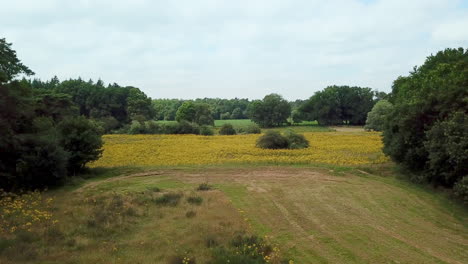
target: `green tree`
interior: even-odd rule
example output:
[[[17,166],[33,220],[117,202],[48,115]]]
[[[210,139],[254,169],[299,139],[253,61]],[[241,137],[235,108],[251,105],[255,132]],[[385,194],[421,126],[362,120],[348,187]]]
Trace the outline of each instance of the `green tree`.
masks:
[[[291,107],[288,101],[287,101],[277,94],[269,94],[262,99],[264,100],[257,100],[252,102],[249,106],[249,114],[251,119],[262,127],[269,127],[280,126],[285,123],[286,123],[291,113]]]
[[[400,77],[394,81],[390,101],[395,105],[386,123],[383,134],[384,152],[396,162],[417,173],[418,179],[451,187],[457,179],[468,172],[459,169],[458,163],[445,154],[450,152],[463,154],[456,146],[464,146],[466,142],[466,129],[456,130],[452,124],[456,123],[461,127],[466,125],[464,121],[458,121],[460,115],[466,115],[468,107],[468,50],[460,49],[446,49],[428,57],[423,65],[415,68],[408,77]],[[454,116],[457,111],[462,113]]]
[[[192,101],[185,101],[179,108],[176,114],[176,120],[179,122],[183,121],[183,120],[201,125],[214,125],[214,121],[211,110],[209,105],[204,103],[196,103]]]
[[[393,108],[392,104],[386,100],[381,100],[376,103],[372,109],[368,114],[365,127],[366,130],[382,131],[383,130],[385,121],[387,117],[391,112]]]
[[[11,47],[12,43],[7,43],[5,38],[0,38],[0,85],[10,81],[18,75],[20,74],[33,75],[34,73],[17,58],[16,52]]]
[[[99,128],[96,124],[82,116],[63,120],[58,125],[58,130],[60,139],[60,143],[69,154],[68,170],[72,173],[79,172],[84,168],[87,163],[98,159],[101,155],[103,150],[102,149],[103,142],[101,136],[101,132]]]
[[[131,119],[135,119],[141,118],[145,120],[151,120],[154,116],[154,111],[151,98],[147,97],[145,93],[143,93],[140,89],[133,87],[129,87],[129,93],[127,101],[127,112]]]
[[[350,125],[364,125],[366,120],[367,114],[372,108],[375,102],[374,99],[374,92],[369,88],[342,86],[329,86],[323,90],[315,93],[311,98],[301,105],[299,109],[303,116],[310,120],[317,120],[320,125],[341,125],[345,124]]]

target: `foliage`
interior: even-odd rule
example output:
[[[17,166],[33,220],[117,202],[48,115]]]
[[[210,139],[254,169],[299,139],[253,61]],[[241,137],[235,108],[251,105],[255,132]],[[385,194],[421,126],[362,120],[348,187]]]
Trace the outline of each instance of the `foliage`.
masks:
[[[298,134],[291,130],[287,130],[286,132],[285,130],[284,136],[286,139],[288,143],[288,148],[291,149],[298,149],[307,148],[309,147],[309,143],[307,139],[303,136],[305,135]]]
[[[119,128],[129,123],[134,119],[141,122],[152,119],[155,115],[155,111],[153,107],[151,98],[147,97],[142,91],[135,87],[130,86],[122,87],[115,83],[109,84],[106,88],[101,80],[95,82],[91,80],[85,81],[80,78],[67,80],[60,82],[56,76],[48,81],[42,81],[36,78],[28,83],[35,93],[42,94],[63,95],[69,98],[79,115],[98,120],[105,123],[104,127],[106,132]]]
[[[213,250],[213,260],[211,264],[231,263],[234,264],[252,264],[275,263],[280,263],[281,261],[278,248],[271,245],[263,239],[256,236],[237,235],[230,243],[229,247],[218,247]]]
[[[146,94],[137,88],[133,87],[127,87],[128,91],[127,104],[127,115],[133,120],[137,120],[137,116],[141,118],[140,122],[141,121],[148,120],[154,117],[154,110],[151,102],[151,98],[147,97]]]
[[[199,125],[214,125],[214,120],[212,116],[211,110],[209,105],[204,103],[195,103],[191,101],[186,101],[181,105],[177,111],[176,116],[176,120],[180,122],[181,121],[186,121],[195,123]]]
[[[200,129],[200,135],[209,136],[215,135],[214,134],[214,129],[213,131],[212,127],[208,126],[201,126]]]
[[[468,176],[465,176],[456,183],[455,184],[453,190],[454,190],[454,194],[459,198],[467,205],[468,205]]]
[[[6,42],[5,38],[0,38],[0,85],[10,81],[18,75],[20,74],[33,75],[34,73],[17,58],[16,53],[11,47],[11,43]]]
[[[191,204],[197,205],[201,205],[203,201],[203,198],[199,196],[191,196],[187,198],[187,202]]]
[[[254,124],[248,124],[247,126],[243,127],[239,127],[237,130],[238,133],[241,134],[259,134],[261,133],[261,129],[257,124],[253,123]]]
[[[237,133],[236,131],[230,123],[226,123],[222,125],[219,131],[219,134],[222,135],[236,135]]]
[[[368,113],[365,128],[368,131],[372,130],[375,131],[382,131],[384,127],[384,123],[388,114],[392,112],[393,106],[391,103],[386,100],[379,100],[374,106],[370,112]]]
[[[367,114],[372,108],[375,103],[374,96],[375,93],[369,88],[342,86],[328,86],[324,90],[317,92],[298,109],[307,120],[317,120],[320,125],[341,125],[345,124],[350,125],[364,125],[365,123]]]
[[[456,112],[446,120],[435,122],[431,129],[426,132],[426,139],[423,144],[428,154],[427,169],[426,177],[429,182],[433,182],[447,186],[451,186],[465,175],[468,175],[468,116],[462,112]]]
[[[58,130],[60,139],[59,142],[69,154],[68,167],[70,172],[78,172],[82,170],[88,162],[97,160],[101,155],[103,142],[101,136],[101,132],[96,124],[84,117],[80,116],[63,120],[58,126]]]
[[[57,223],[51,211],[51,205],[52,199],[45,199],[40,192],[36,191],[23,194],[6,193],[0,189],[0,208],[1,212],[0,223],[0,239],[12,239],[22,231],[30,232],[33,230],[40,230],[44,232],[47,226],[54,225]]]
[[[466,160],[466,144],[467,139],[466,120],[468,105],[468,91],[466,87],[468,80],[468,51],[462,48],[457,49],[446,49],[428,57],[423,65],[415,68],[408,77],[400,77],[394,81],[392,94],[390,100],[395,106],[387,121],[384,130],[384,152],[397,162],[414,172],[420,174],[422,179],[426,181],[450,187],[463,176],[467,174],[466,167],[459,163]]]
[[[203,183],[199,185],[196,190],[199,191],[205,191],[212,190],[213,188],[212,186],[207,183]]]
[[[272,130],[268,131],[257,140],[256,146],[263,149],[287,149],[289,146],[288,140],[279,132],[277,131],[270,131]]]
[[[188,102],[207,104],[209,105],[212,115],[213,119],[217,120],[222,119],[233,119],[234,117],[237,119],[247,119],[247,108],[250,103],[249,99],[241,99],[237,98],[231,99],[209,98],[204,98],[202,99],[189,100],[169,99],[157,99],[153,100],[153,106],[156,112],[156,116],[155,116],[157,120],[175,120],[177,111],[180,106],[185,102],[190,101]]]
[[[288,101],[287,101],[277,94],[269,94],[262,99],[264,100],[257,100],[252,102],[249,106],[248,112],[251,119],[262,127],[269,127],[280,126],[285,123],[287,123],[287,120],[291,113],[291,107]]]
[[[227,164],[231,163],[240,164],[310,164],[321,163],[343,165],[373,164],[389,161],[382,152],[382,142],[380,133],[375,132],[347,133],[334,134],[317,132],[307,132],[303,134],[311,144],[309,148],[293,150],[286,149],[282,150],[275,150],[263,149],[255,147],[259,135],[241,135],[229,137],[217,135],[209,137],[203,137],[195,135],[104,135],[105,143],[103,157],[92,163],[91,167],[142,166],[165,166],[188,165],[221,164]]]
[[[180,200],[183,195],[180,193],[166,193],[161,196],[155,199],[154,201],[157,205],[168,206],[177,206]]]

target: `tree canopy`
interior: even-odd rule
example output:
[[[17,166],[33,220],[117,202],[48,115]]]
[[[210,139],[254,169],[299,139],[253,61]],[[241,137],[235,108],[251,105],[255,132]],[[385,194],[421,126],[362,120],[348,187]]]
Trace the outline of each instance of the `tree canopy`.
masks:
[[[257,100],[252,102],[249,106],[248,112],[251,119],[256,123],[262,127],[269,127],[280,126],[286,123],[291,113],[291,105],[281,96],[277,94],[269,94],[264,97],[263,100]]]
[[[446,49],[428,57],[423,65],[415,68],[408,76],[399,78],[394,81],[390,100],[395,107],[389,116],[384,129],[384,152],[394,160],[409,169],[418,173],[418,179],[450,187],[463,176],[468,174],[468,165],[466,147],[461,153],[458,148],[468,141],[466,126],[466,116],[468,109],[468,50],[460,49]]]
[[[367,114],[372,108],[375,103],[374,97],[375,93],[369,88],[342,86],[330,86],[321,91],[317,92],[298,108],[304,118],[308,120],[317,120],[320,125],[341,125],[345,124],[352,125],[364,125],[366,120]]]

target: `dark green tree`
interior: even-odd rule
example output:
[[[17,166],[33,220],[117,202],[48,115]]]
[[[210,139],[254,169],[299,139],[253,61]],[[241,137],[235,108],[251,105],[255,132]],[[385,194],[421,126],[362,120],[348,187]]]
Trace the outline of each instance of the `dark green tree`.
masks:
[[[60,141],[60,143],[69,154],[69,159],[68,166],[69,172],[74,173],[79,172],[84,168],[87,163],[98,159],[101,155],[103,150],[102,149],[103,142],[101,136],[101,132],[99,128],[96,124],[82,116],[63,120],[58,125],[58,130]]]
[[[366,130],[382,131],[384,127],[385,121],[393,109],[393,105],[389,102],[386,100],[381,100],[376,103],[372,109],[368,114],[365,127]]]
[[[0,38],[0,85],[10,81],[18,75],[21,74],[30,75],[35,74],[17,58],[16,51],[10,48],[12,44],[7,42],[5,38]]]
[[[209,105],[205,103],[196,103],[192,101],[185,101],[179,108],[176,114],[176,120],[180,122],[181,121],[186,121],[198,124],[199,125],[214,125],[214,121],[211,110]]]
[[[464,155],[457,147],[466,145],[466,138],[465,121],[461,121],[460,115],[466,115],[468,110],[468,50],[460,49],[446,49],[428,57],[423,65],[414,69],[409,76],[401,77],[394,81],[390,98],[394,108],[387,121],[384,130],[384,152],[391,157],[394,161],[415,172],[419,180],[440,184],[450,187],[459,179],[468,172],[457,165],[459,159],[446,154],[453,153]],[[457,130],[455,126],[461,127]]]
[[[345,124],[350,125],[364,125],[366,120],[367,114],[372,108],[375,103],[374,94],[370,88],[366,88],[345,86],[329,86],[323,90],[315,93],[311,98],[301,105],[299,109],[303,116],[309,120],[317,120],[320,125],[341,125]]]
[[[280,126],[286,123],[291,113],[291,107],[288,101],[287,101],[277,94],[269,94],[262,99],[264,100],[257,100],[252,102],[249,106],[249,113],[251,120],[263,127],[269,127]]]

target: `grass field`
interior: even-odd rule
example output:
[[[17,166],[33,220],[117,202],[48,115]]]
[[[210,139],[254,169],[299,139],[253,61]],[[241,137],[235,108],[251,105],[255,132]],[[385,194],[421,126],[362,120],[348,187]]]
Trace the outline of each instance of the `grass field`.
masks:
[[[468,263],[468,211],[438,191],[402,180],[398,171],[381,153],[380,134],[364,132],[359,128],[344,127],[334,132],[305,132],[312,145],[308,150],[259,150],[254,147],[256,135],[223,136],[167,135],[110,135],[105,137],[105,151],[102,159],[93,164],[92,174],[65,187],[41,193],[28,194],[12,199],[6,197],[0,198],[0,263],[65,263],[74,264],[97,263],[184,263],[215,263],[245,263],[242,258],[254,254],[261,263]],[[204,191],[197,190],[201,185],[212,187]]]
[[[217,166],[201,168],[147,169],[137,173],[123,169],[112,172],[123,176],[86,181],[78,188],[67,188],[43,194],[42,200],[53,199],[49,206],[52,221],[59,222],[46,228],[45,236],[39,236],[41,228],[39,223],[33,223],[33,231],[27,235],[23,234],[9,247],[4,245],[0,257],[0,263],[177,263],[177,257],[195,259],[197,263],[207,263],[213,256],[213,246],[228,245],[228,241],[237,234],[256,234],[267,239],[276,249],[279,256],[295,263],[465,263],[468,258],[468,216],[466,211],[452,204],[443,196],[394,178],[389,168],[377,166],[365,168],[323,167],[242,167]],[[157,204],[166,193],[181,194],[180,200],[174,207]],[[200,183],[209,183],[215,189],[201,192],[195,190]],[[200,197],[202,201],[199,205],[188,202],[188,197]]]

